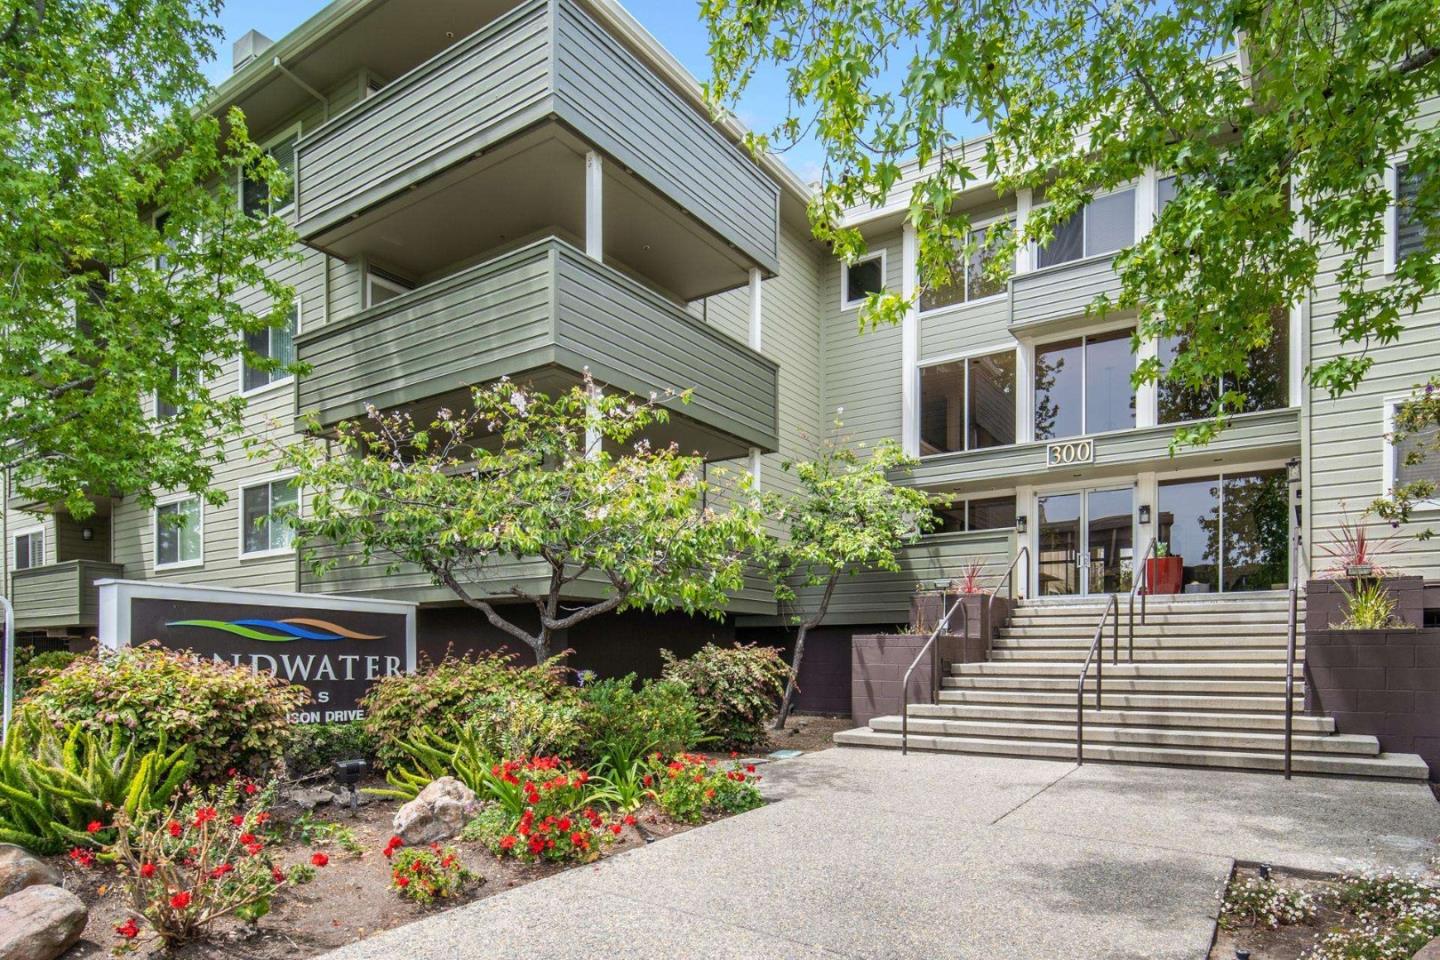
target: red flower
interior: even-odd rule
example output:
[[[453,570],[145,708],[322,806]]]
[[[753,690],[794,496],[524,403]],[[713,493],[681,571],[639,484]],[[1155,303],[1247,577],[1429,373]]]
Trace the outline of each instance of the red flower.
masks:
[[[166,826],[171,837],[177,838],[181,835],[182,829],[181,825],[175,821],[170,821]]]
[[[227,770],[227,776],[231,778],[237,777],[239,773],[238,769],[232,767]]]
[[[266,822],[270,819],[270,813],[262,811],[255,815],[256,824],[262,824]]]
[[[242,826],[244,823],[244,816],[240,814],[236,814],[231,817],[232,826]]]
[[[744,767],[746,772],[752,774],[756,772],[756,766],[753,764],[748,764]]]
[[[211,871],[210,875],[212,879],[219,879],[235,869],[233,865],[228,863],[222,863]]]
[[[183,910],[189,907],[193,896],[187,891],[182,891],[173,895],[170,899],[169,904],[172,909],[177,910]]]
[[[197,828],[206,823],[211,822],[217,819],[218,813],[214,807],[202,807],[196,810],[194,820],[194,824]]]
[[[620,824],[613,824],[610,828],[613,834],[618,836],[622,832],[623,828]]]
[[[513,849],[516,842],[516,837],[513,835],[507,835],[500,840],[499,843],[500,848],[507,851]]]
[[[79,866],[87,868],[93,867],[96,861],[95,855],[89,850],[85,848],[75,847],[69,853],[69,858]]]
[[[277,884],[285,881],[285,875],[283,871],[277,867],[272,869],[272,878]]]
[[[248,795],[254,795],[258,790],[257,784],[250,782],[244,786],[244,792]]]
[[[557,822],[558,829],[562,832],[569,832],[571,825],[571,820],[567,817],[563,817]]]
[[[238,840],[240,843],[248,846],[257,842],[257,838],[251,833],[244,833],[239,836]]]
[[[393,883],[400,888],[404,888],[408,886],[411,880],[407,877],[402,875],[394,878]]]
[[[653,775],[646,773],[642,778],[642,782],[644,786],[649,787],[653,784]]]
[[[627,815],[624,819],[624,823],[628,826],[632,826],[636,825],[637,821],[636,817],[632,815]]]
[[[99,820],[89,822],[86,827],[86,831],[91,834],[95,834],[99,832],[103,829],[103,825]]]
[[[310,862],[317,867],[325,867],[329,861],[328,855],[322,852],[316,852],[310,857]]]
[[[263,844],[258,842],[247,845],[245,849],[248,855],[255,856],[259,854],[263,849]]]
[[[134,917],[127,919],[125,923],[114,928],[117,934],[126,939],[133,939],[139,934],[139,929]]]
[[[154,863],[146,862],[140,866],[139,871],[140,875],[145,878],[149,878],[154,875],[156,868]]]

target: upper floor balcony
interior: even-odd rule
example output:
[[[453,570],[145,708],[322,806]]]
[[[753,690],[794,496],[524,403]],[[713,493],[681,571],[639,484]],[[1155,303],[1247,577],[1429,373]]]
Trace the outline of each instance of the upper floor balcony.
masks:
[[[98,623],[98,588],[95,583],[102,579],[123,577],[122,565],[90,560],[68,560],[15,571],[11,574],[9,595],[15,605],[16,630],[59,629],[82,627],[94,628]]]
[[[729,337],[618,270],[597,261],[562,240],[548,237],[511,251],[296,338],[298,358],[312,369],[298,380],[298,409],[328,426],[363,414],[368,403],[387,410],[415,405],[465,407],[471,387],[507,376],[553,393],[579,382],[585,369],[603,386],[642,396],[668,389],[694,391],[691,403],[673,406],[670,422],[646,433],[657,441],[673,441],[712,460],[743,456],[750,447],[775,450],[778,431],[778,366],[774,361]]]
[[[682,301],[742,285],[755,267],[772,274],[778,267],[778,187],[741,151],[573,0],[527,0],[302,137],[296,148],[296,227],[304,240],[345,259],[365,254],[381,259],[420,282],[468,256],[539,234],[582,236],[602,217],[605,254]]]

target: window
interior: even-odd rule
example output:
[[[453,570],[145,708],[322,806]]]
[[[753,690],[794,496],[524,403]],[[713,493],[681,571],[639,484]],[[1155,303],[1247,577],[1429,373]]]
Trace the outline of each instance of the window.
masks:
[[[242,210],[247,216],[256,216],[266,213],[280,213],[291,205],[294,199],[295,149],[300,131],[297,126],[266,145],[266,152],[275,159],[282,170],[288,175],[289,180],[284,194],[271,197],[266,183],[250,179],[241,173],[240,194]]]
[[[886,259],[884,250],[850,264],[842,266],[842,309],[857,306],[869,295],[883,291],[885,279]]]
[[[1053,240],[1038,250],[1038,267],[1043,268],[1120,250],[1133,243],[1135,232],[1135,188],[1130,188],[1098,197],[1056,227]]]
[[[1394,262],[1399,262],[1423,249],[1427,239],[1425,226],[1414,213],[1414,207],[1423,181],[1418,173],[1412,172],[1409,164],[1401,163],[1395,169]]]
[[[367,278],[367,307],[372,307],[396,298],[412,290],[413,286],[400,279],[374,269],[370,268]]]
[[[1156,216],[1158,217],[1169,203],[1174,200],[1178,192],[1178,186],[1177,177],[1172,175],[1158,179],[1156,189]]]
[[[1134,368],[1129,329],[1065,340],[1037,347],[1034,378],[1035,439],[1048,440],[1129,428],[1135,426],[1135,393],[1131,378]]]
[[[292,523],[274,515],[281,507],[294,509],[298,502],[298,491],[293,479],[282,479],[242,488],[240,493],[241,555],[248,556],[288,552],[293,548],[294,534]]]
[[[187,496],[157,505],[155,512],[155,569],[179,566],[197,565],[203,562],[203,523],[201,502],[197,496]]]
[[[1398,443],[1391,442],[1395,428],[1394,421],[1396,410],[1410,397],[1394,397],[1386,400],[1384,412],[1384,437],[1383,494],[1388,496],[1397,487],[1424,481],[1435,484],[1437,493],[1430,498],[1416,503],[1415,507],[1423,512],[1440,511],[1440,445],[1440,429],[1433,425],[1420,432],[1408,434]]]
[[[165,231],[171,216],[170,211],[161,211],[154,214],[152,220],[154,228],[161,237],[167,247],[173,247],[173,238],[165,238]],[[169,268],[169,258],[163,254],[155,258],[155,264],[157,271],[164,272]]]
[[[246,334],[246,345],[249,351],[255,355],[273,360],[279,365],[279,369],[265,370],[252,368],[243,355],[241,359],[241,393],[251,393],[292,379],[292,374],[287,368],[295,362],[294,339],[297,329],[300,305],[298,300],[292,306],[285,323],[277,327],[269,327]]]
[[[972,450],[1016,443],[1016,363],[1013,349],[920,368],[920,439],[922,455]]]
[[[23,570],[44,565],[45,559],[44,534],[43,529],[37,529],[14,537],[14,570]]]
[[[945,533],[1014,528],[1016,515],[1016,499],[1013,495],[996,497],[957,499],[947,508],[938,508],[934,511],[941,521],[941,526],[934,532]]]
[[[1280,409],[1290,405],[1289,318],[1283,309],[1273,313],[1271,336],[1267,345],[1251,353],[1246,371],[1235,381],[1234,388],[1244,393],[1247,398],[1240,412],[1250,412]],[[1162,377],[1157,386],[1157,422],[1162,425],[1205,419],[1214,415],[1214,406],[1221,392],[1230,388],[1228,378],[1221,378],[1217,387],[1198,388],[1164,379],[1176,357],[1188,347],[1185,338],[1165,337],[1158,343]]]
[[[984,272],[994,259],[1010,228],[1010,220],[1004,220],[993,226],[979,226],[970,232],[970,244],[975,248],[968,257],[960,250],[952,267],[954,282],[948,285],[923,291],[920,298],[920,312],[926,312],[940,309],[960,303],[983,299],[1003,293],[1006,287],[1005,282],[989,279]]]
[[[1181,568],[1180,591],[1186,593],[1200,593],[1284,589],[1289,577],[1289,490],[1284,469],[1161,481],[1158,491],[1158,539],[1167,545],[1169,557],[1175,558]]]
[[[164,421],[172,419],[178,415],[179,409],[177,404],[163,398],[159,390],[157,390],[154,397],[155,416],[157,420]],[[178,383],[178,368],[171,367],[169,380],[173,384]]]

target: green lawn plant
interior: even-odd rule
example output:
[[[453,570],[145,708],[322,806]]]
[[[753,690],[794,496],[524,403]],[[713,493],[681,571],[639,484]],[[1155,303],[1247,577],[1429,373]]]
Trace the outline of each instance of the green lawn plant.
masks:
[[[39,854],[55,854],[71,848],[98,846],[115,840],[117,816],[133,821],[146,812],[164,807],[195,768],[195,750],[188,744],[172,748],[163,732],[154,748],[142,750],[132,733],[117,725],[100,734],[77,722],[58,730],[30,716],[19,719],[0,757],[0,842],[14,843]]]
[[[707,644],[691,657],[680,660],[667,650],[660,651],[664,660],[663,677],[683,684],[689,691],[696,705],[701,729],[712,746],[745,750],[763,744],[766,738],[765,727],[781,700],[788,669],[778,649],[751,644],[725,647]]]

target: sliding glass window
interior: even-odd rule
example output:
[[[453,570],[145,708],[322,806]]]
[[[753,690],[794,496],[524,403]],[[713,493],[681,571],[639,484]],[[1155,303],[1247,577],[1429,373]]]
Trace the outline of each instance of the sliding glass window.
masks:
[[[1215,415],[1215,406],[1223,390],[1234,389],[1244,393],[1246,399],[1239,412],[1251,412],[1280,409],[1290,404],[1289,357],[1290,351],[1288,313],[1278,309],[1273,315],[1269,343],[1251,353],[1244,373],[1231,384],[1230,378],[1221,378],[1215,385],[1203,386],[1184,384],[1165,378],[1177,356],[1189,349],[1188,338],[1167,337],[1160,340],[1159,349],[1162,376],[1157,389],[1157,422],[1163,425],[1205,419]]]
[[[1005,529],[1014,528],[1016,519],[1016,497],[1008,496],[962,499],[955,499],[948,507],[935,510],[942,524],[933,532],[944,533]]]
[[[1284,588],[1289,573],[1289,493],[1284,470],[1267,470],[1160,482],[1158,494],[1158,540],[1166,545],[1169,561],[1181,566],[1180,589],[1186,593],[1237,592]]]
[[[951,268],[953,281],[949,284],[924,290],[920,295],[920,312],[928,312],[1005,293],[1006,282],[987,277],[987,269],[1012,228],[1009,219],[974,228],[969,235],[969,246],[974,249],[968,255],[962,250],[957,251],[956,258]]]
[[[1056,227],[1052,240],[1038,250],[1038,267],[1044,268],[1117,251],[1131,245],[1135,238],[1135,188],[1131,187],[1098,197]]]
[[[1129,428],[1135,426],[1135,393],[1131,378],[1134,368],[1130,330],[1120,330],[1041,345],[1036,350],[1034,390],[1036,440],[1048,440]]]
[[[1008,350],[976,357],[923,367],[920,371],[920,453],[924,455],[972,450],[1014,444],[1016,440],[1016,367],[1014,350]]]

